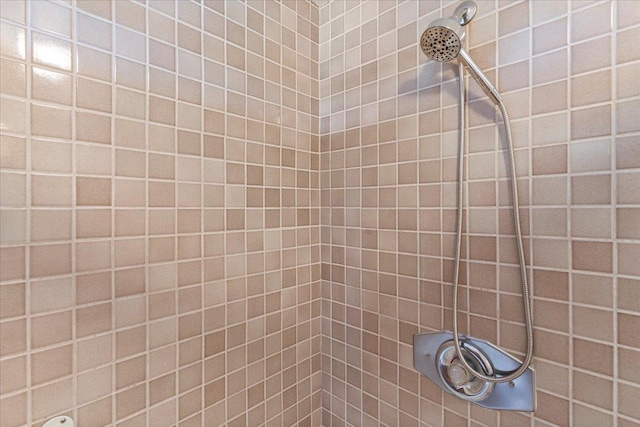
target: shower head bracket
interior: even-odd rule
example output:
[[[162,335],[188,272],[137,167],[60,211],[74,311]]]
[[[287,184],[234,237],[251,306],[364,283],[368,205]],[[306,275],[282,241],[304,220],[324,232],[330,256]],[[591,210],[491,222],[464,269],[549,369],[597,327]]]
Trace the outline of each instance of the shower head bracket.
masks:
[[[474,17],[476,15],[477,9],[476,3],[472,1],[464,1],[457,7],[454,13],[454,16],[459,24],[463,26],[468,24]]]

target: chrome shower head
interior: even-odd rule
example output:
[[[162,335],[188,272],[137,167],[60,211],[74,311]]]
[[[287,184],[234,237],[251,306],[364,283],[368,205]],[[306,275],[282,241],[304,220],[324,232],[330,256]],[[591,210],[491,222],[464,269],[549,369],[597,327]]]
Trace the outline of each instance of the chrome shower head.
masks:
[[[473,77],[479,84],[485,93],[498,105],[502,100],[500,95],[493,85],[478,66],[469,55],[462,46],[462,41],[465,35],[463,26],[469,23],[476,13],[476,4],[472,1],[465,1],[456,8],[454,15],[448,18],[443,18],[437,19],[431,22],[423,33],[420,40],[420,46],[424,54],[429,58],[435,61],[442,62],[448,62],[456,59],[466,66]]]
[[[442,18],[431,22],[427,28],[423,33],[420,40],[420,45],[424,54],[431,59],[440,62],[452,61],[457,57],[462,47],[462,40],[465,34],[461,25],[452,18]]]
[[[462,43],[465,33],[462,27],[470,22],[475,15],[477,9],[476,4],[472,1],[463,1],[456,9],[453,16],[446,18],[437,19],[431,22],[423,33],[420,42],[421,48],[425,55],[431,59],[440,62],[450,61],[456,58],[462,48]]]

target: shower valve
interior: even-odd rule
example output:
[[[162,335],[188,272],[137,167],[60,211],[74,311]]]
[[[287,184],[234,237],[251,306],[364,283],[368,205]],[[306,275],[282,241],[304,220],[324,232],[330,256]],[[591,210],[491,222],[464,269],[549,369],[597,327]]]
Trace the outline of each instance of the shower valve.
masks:
[[[530,366],[521,376],[509,383],[491,383],[475,377],[461,362],[456,354],[451,331],[414,335],[414,367],[445,391],[460,398],[490,409],[534,412],[536,406],[535,391],[535,372]],[[515,369],[520,364],[518,360],[486,341],[466,336],[460,336],[462,354],[469,365],[476,371],[489,376]]]

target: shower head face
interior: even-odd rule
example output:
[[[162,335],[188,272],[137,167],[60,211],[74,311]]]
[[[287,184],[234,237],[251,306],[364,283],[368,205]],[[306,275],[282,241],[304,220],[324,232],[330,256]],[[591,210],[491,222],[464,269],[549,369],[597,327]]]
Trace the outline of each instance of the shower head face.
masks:
[[[426,56],[435,61],[442,62],[453,61],[458,55],[462,47],[462,40],[465,34],[463,29],[457,22],[450,18],[438,19],[432,22],[423,33],[420,40],[420,45],[423,52]]]

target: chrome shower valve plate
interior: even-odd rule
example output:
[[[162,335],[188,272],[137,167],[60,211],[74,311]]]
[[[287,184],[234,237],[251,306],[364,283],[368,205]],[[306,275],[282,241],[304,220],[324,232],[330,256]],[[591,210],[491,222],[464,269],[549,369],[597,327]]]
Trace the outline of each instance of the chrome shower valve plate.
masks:
[[[508,383],[489,383],[477,378],[467,371],[458,359],[453,344],[453,336],[451,331],[414,335],[414,367],[445,391],[460,398],[490,409],[532,412],[536,409],[535,373],[531,366],[518,378]],[[476,370],[490,376],[495,373],[512,371],[520,366],[520,361],[487,341],[460,335],[463,357]]]
[[[67,416],[58,416],[48,420],[42,427],[74,427],[75,425],[73,419]]]

